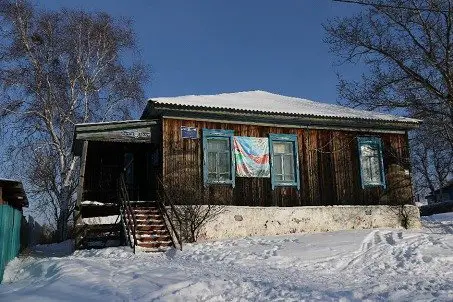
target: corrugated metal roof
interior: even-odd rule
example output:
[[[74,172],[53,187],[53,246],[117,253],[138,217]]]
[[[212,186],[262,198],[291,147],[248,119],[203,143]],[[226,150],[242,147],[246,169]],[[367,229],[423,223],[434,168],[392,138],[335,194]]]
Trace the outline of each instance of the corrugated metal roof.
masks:
[[[398,122],[418,124],[421,120],[370,111],[355,109],[338,105],[323,103],[295,97],[284,96],[264,91],[253,91],[230,93],[225,93],[214,95],[192,95],[172,97],[161,97],[149,99],[150,101],[159,104],[164,104],[187,107],[198,107],[225,110],[235,110],[259,113],[269,113],[321,117],[370,120]]]

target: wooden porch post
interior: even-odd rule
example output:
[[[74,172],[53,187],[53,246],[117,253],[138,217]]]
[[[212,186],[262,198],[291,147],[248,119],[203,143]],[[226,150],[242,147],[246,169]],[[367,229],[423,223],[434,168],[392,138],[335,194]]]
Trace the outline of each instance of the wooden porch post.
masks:
[[[76,205],[74,213],[75,217],[74,216],[75,228],[75,247],[76,249],[80,248],[80,244],[82,240],[83,232],[82,226],[81,205],[83,199],[84,185],[84,181],[86,162],[87,153],[88,145],[88,141],[84,139],[83,144],[82,152],[80,160],[80,170]]]

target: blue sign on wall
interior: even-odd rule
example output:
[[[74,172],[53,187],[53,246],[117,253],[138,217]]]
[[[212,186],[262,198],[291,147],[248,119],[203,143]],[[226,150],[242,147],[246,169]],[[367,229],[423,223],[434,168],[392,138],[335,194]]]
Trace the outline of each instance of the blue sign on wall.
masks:
[[[198,129],[194,127],[181,126],[181,134],[183,139],[197,139],[198,137]]]

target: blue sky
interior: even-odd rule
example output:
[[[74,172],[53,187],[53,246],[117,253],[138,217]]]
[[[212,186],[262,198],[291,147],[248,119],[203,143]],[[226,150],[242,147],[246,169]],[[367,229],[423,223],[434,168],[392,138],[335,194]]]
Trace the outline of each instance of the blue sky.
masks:
[[[348,78],[353,79],[359,77],[364,67],[360,65],[350,66],[333,66],[338,59],[328,51],[328,46],[322,42],[325,34],[321,24],[331,18],[348,15],[361,8],[353,5],[336,3],[331,0],[248,0],[244,1],[234,0],[130,0],[126,1],[110,0],[31,0],[40,8],[49,9],[72,8],[93,11],[104,11],[118,17],[132,18],[141,54],[145,62],[151,66],[152,75],[150,83],[145,87],[147,97],[184,95],[189,94],[210,94],[258,89],[293,96],[332,103],[337,101],[337,80],[335,72],[340,72]]]
[[[101,0],[53,1],[36,0],[37,6],[50,9],[67,8],[75,8],[94,11],[105,11],[115,16],[132,18],[143,59],[151,66],[152,78],[146,89],[147,97],[193,94],[208,94],[261,89],[286,95],[333,103],[337,101],[337,80],[335,72],[338,71],[350,78],[357,78],[361,72],[361,66],[334,66],[337,58],[328,51],[328,46],[322,42],[325,34],[321,24],[330,18],[347,15],[360,8],[352,5],[337,3],[330,0],[289,0],[285,1],[253,0],[245,1],[233,0],[227,1],[213,0],[162,0],[148,1],[144,0],[114,1]]]

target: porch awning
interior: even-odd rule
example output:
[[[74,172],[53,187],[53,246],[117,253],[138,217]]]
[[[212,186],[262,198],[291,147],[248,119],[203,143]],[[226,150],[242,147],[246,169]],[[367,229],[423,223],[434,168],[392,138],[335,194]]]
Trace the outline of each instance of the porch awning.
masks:
[[[94,123],[76,124],[74,135],[73,148],[73,153],[80,156],[82,143],[84,140],[91,141],[125,142],[126,143],[148,143],[157,142],[158,138],[157,120],[127,120],[125,121],[118,121]]]

